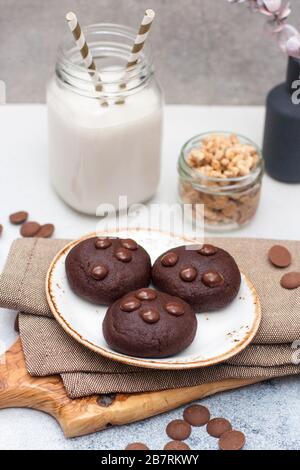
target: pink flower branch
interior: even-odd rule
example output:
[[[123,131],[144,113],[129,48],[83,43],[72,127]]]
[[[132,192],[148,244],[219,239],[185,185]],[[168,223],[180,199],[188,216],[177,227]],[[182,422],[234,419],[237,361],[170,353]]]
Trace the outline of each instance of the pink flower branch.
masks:
[[[227,0],[231,3],[244,3],[248,5],[252,11],[261,13],[268,17],[267,26],[269,31],[274,35],[276,35],[280,48],[290,56],[300,60],[300,34],[296,28],[287,23],[287,20],[291,12],[290,2],[281,0]]]

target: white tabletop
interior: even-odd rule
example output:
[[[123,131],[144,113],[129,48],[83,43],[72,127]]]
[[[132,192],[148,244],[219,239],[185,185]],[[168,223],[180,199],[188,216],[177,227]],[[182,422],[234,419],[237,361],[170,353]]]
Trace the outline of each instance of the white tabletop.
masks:
[[[56,227],[55,238],[75,238],[96,229],[97,218],[81,215],[73,211],[60,201],[49,184],[47,165],[47,135],[46,108],[42,105],[0,105],[0,128],[1,132],[0,147],[0,222],[4,227],[0,243],[0,269],[4,262],[12,240],[18,236],[18,228],[7,223],[9,214],[19,210],[28,210],[31,219],[42,223],[53,222]],[[248,448],[300,448],[298,417],[294,410],[300,411],[300,406],[297,400],[300,390],[300,382],[296,377],[251,387],[206,400],[215,415],[219,413],[235,420],[236,424],[248,430]],[[128,426],[128,432],[115,428],[91,436],[70,440],[64,439],[59,427],[50,417],[32,410],[0,410],[0,448],[92,448],[121,449],[130,441],[145,439],[152,448],[160,448],[166,441],[163,430],[166,422],[173,416],[180,417],[180,411]],[[226,130],[243,134],[261,145],[265,110],[261,107],[211,107],[167,106],[165,116],[165,135],[164,139],[161,184],[153,202],[172,204],[178,200],[176,163],[182,144],[192,136],[205,131]],[[262,198],[259,210],[253,222],[241,230],[226,235],[234,236],[286,239],[298,239],[300,232],[299,205],[300,185],[290,185],[277,182],[265,175],[263,185]],[[8,311],[0,310],[0,346],[9,347],[17,336],[13,330],[14,314]],[[216,448],[216,442],[203,433],[192,437],[190,443],[193,448]],[[280,432],[282,422],[287,427],[283,436]],[[282,407],[283,396],[286,407]],[[250,413],[249,402],[252,406]],[[234,399],[234,411],[232,405]]]

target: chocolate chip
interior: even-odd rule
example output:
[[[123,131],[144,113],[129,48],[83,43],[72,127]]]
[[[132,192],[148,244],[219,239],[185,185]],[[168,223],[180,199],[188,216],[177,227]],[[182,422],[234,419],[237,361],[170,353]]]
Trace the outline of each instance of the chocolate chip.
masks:
[[[0,224],[0,237],[3,231],[3,226],[4,225]]]
[[[168,442],[164,447],[164,450],[179,450],[177,451],[184,450],[190,450],[190,447],[185,443],[181,441],[176,440]]]
[[[139,442],[135,442],[135,443],[128,444],[125,449],[126,450],[149,450],[149,448],[144,444]]]
[[[93,268],[91,272],[91,276],[96,280],[102,280],[106,277],[108,273],[108,269],[106,267],[102,265],[98,265]]]
[[[186,439],[190,436],[191,432],[191,425],[187,422],[183,420],[177,419],[172,421],[167,425],[166,431],[167,435],[172,439],[177,441],[181,441]]]
[[[243,448],[245,444],[246,440],[245,436],[242,432],[232,430],[234,431],[228,431],[226,432],[220,437],[219,442],[219,446],[221,450],[239,450]]]
[[[147,288],[143,289],[141,289],[134,295],[140,300],[154,300],[157,298],[157,294],[155,290]]]
[[[95,242],[95,247],[98,249],[106,249],[108,248],[112,245],[112,241],[108,238],[97,238]]]
[[[116,258],[120,261],[127,263],[131,261],[132,259],[132,255],[130,251],[128,249],[124,248],[119,248],[115,253]]]
[[[208,287],[212,288],[220,286],[224,283],[224,279],[222,275],[218,272],[214,271],[208,271],[202,275],[202,283]]]
[[[138,249],[138,245],[134,240],[130,239],[124,239],[126,240],[121,240],[121,245],[125,248],[129,250],[134,251]]]
[[[284,246],[278,245],[274,245],[269,251],[268,256],[270,261],[273,265],[277,267],[282,268],[288,267],[291,263],[292,260],[290,252]]]
[[[210,414],[209,410],[205,407],[201,405],[194,405],[187,407],[184,411],[183,416],[185,421],[186,421],[193,426],[198,427],[203,426],[208,423],[208,422],[210,418]]]
[[[125,299],[121,302],[120,307],[121,310],[125,312],[132,312],[140,308],[141,306],[141,302],[137,299],[135,297],[132,297]]]
[[[15,319],[14,325],[14,329],[16,333],[19,333],[20,329],[19,331],[19,314],[18,314]]]
[[[177,254],[173,252],[169,252],[162,257],[161,262],[164,267],[172,267],[176,265],[177,263],[179,258]]]
[[[108,407],[112,405],[116,397],[116,394],[108,394],[106,395],[100,395],[97,399],[97,404],[102,407]]]
[[[55,228],[53,224],[45,224],[41,226],[35,237],[44,238],[49,238],[53,235],[54,231]]]
[[[160,315],[157,309],[149,309],[142,310],[140,314],[141,317],[146,323],[153,324],[158,322],[160,318]]]
[[[280,283],[283,288],[291,290],[291,289],[295,289],[299,287],[300,287],[300,272],[291,272],[286,274],[282,277],[282,278]]]
[[[180,275],[181,279],[186,282],[191,282],[195,280],[197,276],[198,273],[196,269],[192,267],[188,268],[186,268],[182,270],[181,269]]]
[[[205,256],[211,256],[217,253],[217,248],[215,246],[207,244],[205,244],[198,250],[198,254],[199,253]]]
[[[184,314],[185,310],[184,311],[184,306],[182,305],[178,302],[168,302],[165,306],[166,311],[170,314],[176,316],[181,316]]]
[[[26,221],[28,217],[28,213],[25,211],[18,211],[18,212],[11,214],[9,217],[10,222],[15,225],[23,224]]]
[[[37,222],[25,222],[22,226],[20,232],[21,235],[26,238],[29,237],[33,237],[37,234],[41,227]]]
[[[232,430],[232,428],[231,424],[227,419],[221,418],[214,418],[208,422],[206,429],[209,435],[210,435],[217,438],[221,437],[225,432]]]

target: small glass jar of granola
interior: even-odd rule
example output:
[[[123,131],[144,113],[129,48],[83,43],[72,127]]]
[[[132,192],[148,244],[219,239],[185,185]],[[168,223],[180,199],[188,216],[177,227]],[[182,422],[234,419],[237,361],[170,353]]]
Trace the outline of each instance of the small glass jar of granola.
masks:
[[[259,203],[264,166],[261,152],[256,144],[243,136],[226,132],[215,132],[202,134],[190,139],[182,148],[178,163],[179,181],[179,191],[182,203],[191,205],[192,217],[204,216],[205,230],[221,231],[237,229],[251,221],[257,210]]]

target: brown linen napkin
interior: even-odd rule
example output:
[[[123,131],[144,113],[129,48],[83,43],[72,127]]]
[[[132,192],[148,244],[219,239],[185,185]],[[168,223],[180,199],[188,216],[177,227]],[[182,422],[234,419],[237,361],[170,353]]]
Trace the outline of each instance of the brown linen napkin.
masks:
[[[134,373],[113,374],[105,375],[97,373],[86,373],[82,372],[74,373],[65,373],[61,374],[62,379],[68,396],[72,399],[79,398],[96,394],[123,393],[135,393],[156,391],[188,387],[230,379],[253,379],[264,380],[300,374],[300,367],[296,366],[271,367],[267,368],[251,367],[239,367],[220,365],[214,367],[204,368],[187,371],[153,371],[142,369]]]
[[[68,395],[73,398],[98,393],[150,391],[188,386],[229,378],[269,378],[300,373],[300,367],[291,364],[293,351],[289,343],[300,337],[300,300],[297,291],[284,291],[278,283],[283,272],[271,266],[267,259],[267,251],[276,242],[268,240],[220,239],[213,241],[231,252],[236,258],[241,269],[250,276],[259,292],[263,313],[263,321],[255,341],[256,345],[251,346],[224,365],[190,371],[153,371],[126,366],[106,359],[87,350],[66,334],[51,316],[46,300],[44,288],[46,272],[53,257],[68,241],[56,240],[27,239],[14,242],[3,273],[0,277],[0,307],[26,311],[33,315],[20,315],[20,332],[28,370],[33,375],[48,375],[61,373]],[[296,264],[300,261],[300,242],[283,242],[291,251]]]
[[[136,371],[140,369],[133,366],[124,365],[118,362],[110,360],[82,346],[65,332],[55,320],[50,318],[22,314],[20,316],[19,323],[23,348],[27,363],[27,367],[30,374],[36,376],[42,376],[66,372],[100,372],[104,374],[115,374]],[[291,365],[294,351],[289,344],[286,345],[252,345],[236,356],[225,362],[233,366],[260,367],[269,367]]]
[[[83,347],[67,334],[54,319],[32,315],[21,314],[19,319],[21,337],[28,371],[32,376],[44,376],[60,373],[63,380],[68,396],[74,398],[104,393],[127,393],[146,392],[199,385],[205,383],[232,378],[259,378],[263,379],[300,374],[300,367],[291,363],[294,350],[288,345],[265,345],[251,346],[225,364],[211,367],[186,371],[167,371],[149,370],[125,365],[105,358]]]

